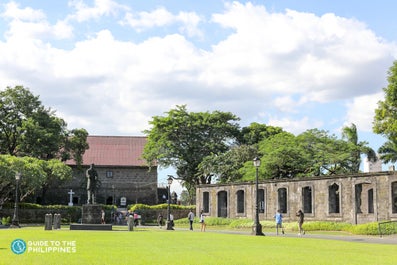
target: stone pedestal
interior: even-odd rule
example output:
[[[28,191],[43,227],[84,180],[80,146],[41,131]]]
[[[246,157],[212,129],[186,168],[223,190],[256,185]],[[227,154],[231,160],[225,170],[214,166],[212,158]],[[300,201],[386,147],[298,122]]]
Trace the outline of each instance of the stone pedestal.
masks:
[[[100,224],[101,222],[101,211],[102,207],[99,205],[91,204],[87,204],[82,206],[82,223],[85,224]]]

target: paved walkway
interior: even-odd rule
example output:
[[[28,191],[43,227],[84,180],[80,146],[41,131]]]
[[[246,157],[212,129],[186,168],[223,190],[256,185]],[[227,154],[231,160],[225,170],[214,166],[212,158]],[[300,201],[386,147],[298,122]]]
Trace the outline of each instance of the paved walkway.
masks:
[[[380,237],[378,236],[352,235],[331,235],[323,234],[307,233],[301,237],[297,234],[292,232],[282,235],[278,235],[274,232],[265,232],[265,236],[284,237],[307,238],[319,239],[336,240],[340,240],[344,241],[365,243],[384,244],[392,244],[397,245],[397,235],[392,235]],[[250,235],[251,233],[250,231],[230,230],[213,230],[209,228],[207,232],[211,233],[215,232],[216,233],[239,234],[243,234]],[[184,228],[176,228],[176,230],[189,230]],[[200,229],[195,229],[194,232],[200,232]]]

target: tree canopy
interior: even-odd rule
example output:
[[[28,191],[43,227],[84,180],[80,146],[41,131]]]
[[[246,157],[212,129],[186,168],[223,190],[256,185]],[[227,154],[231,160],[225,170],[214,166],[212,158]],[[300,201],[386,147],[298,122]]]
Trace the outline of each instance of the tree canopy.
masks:
[[[17,86],[13,88],[9,87],[5,90],[0,92],[0,154],[8,154],[18,156],[28,156],[46,160],[58,158],[64,161],[71,158],[75,159],[77,162],[81,162],[81,158],[88,146],[86,139],[88,135],[86,129],[78,129],[68,130],[66,122],[62,119],[56,116],[54,111],[49,108],[45,108],[41,103],[38,96],[34,96],[28,89],[21,86]]]
[[[22,200],[40,188],[44,197],[46,190],[52,186],[57,184],[72,177],[71,169],[62,162],[73,158],[79,166],[82,162],[82,157],[88,146],[86,140],[89,133],[84,129],[78,129],[68,130],[66,122],[62,119],[56,116],[54,111],[43,106],[38,96],[33,95],[30,90],[21,86],[17,86],[13,88],[7,87],[4,91],[0,91],[0,177],[2,181],[0,188],[1,195],[0,204],[9,199],[9,187],[14,185],[15,181],[14,177],[16,172],[21,172],[23,176],[20,187],[21,200]]]
[[[171,166],[176,169],[178,177],[182,180],[184,185],[190,190],[194,188],[196,184],[200,184],[211,183],[211,174],[203,175],[198,174],[198,167],[205,157],[215,154],[221,154],[229,149],[229,148],[236,140],[239,134],[239,126],[236,122],[239,118],[228,112],[215,111],[213,112],[188,112],[185,105],[170,110],[165,116],[156,116],[149,122],[152,127],[150,130],[146,130],[145,133],[148,137],[148,141],[144,149],[143,156],[149,164],[157,162],[160,167],[166,167]]]
[[[381,146],[378,150],[381,159],[386,163],[391,162],[397,162],[397,151],[396,147],[397,139],[397,61],[394,61],[392,66],[389,68],[388,75],[387,79],[388,83],[387,87],[383,89],[385,96],[384,100],[378,102],[378,106],[375,112],[373,127],[373,131],[378,134],[382,135],[389,140]]]

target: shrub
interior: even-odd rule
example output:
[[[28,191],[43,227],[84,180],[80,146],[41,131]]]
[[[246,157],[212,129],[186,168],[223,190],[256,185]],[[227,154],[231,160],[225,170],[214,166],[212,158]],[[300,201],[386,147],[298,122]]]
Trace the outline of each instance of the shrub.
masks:
[[[9,225],[11,221],[11,217],[9,216],[7,217],[2,217],[1,222],[1,224],[5,225]]]

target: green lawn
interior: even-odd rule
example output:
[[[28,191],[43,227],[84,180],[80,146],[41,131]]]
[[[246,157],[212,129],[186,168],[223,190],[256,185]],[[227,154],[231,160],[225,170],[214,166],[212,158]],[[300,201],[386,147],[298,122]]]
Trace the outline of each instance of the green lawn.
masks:
[[[194,232],[183,230],[169,231],[155,227],[151,228],[138,228],[131,232],[115,227],[115,231],[70,231],[67,227],[57,231],[45,231],[43,227],[27,227],[19,229],[0,229],[0,264],[50,264],[183,264],[279,264],[286,264],[290,265],[301,264],[314,264],[318,265],[329,264],[361,264],[381,265],[396,264],[397,258],[397,245],[374,244],[305,238],[275,237],[269,236],[261,237],[244,234],[227,234],[208,231],[202,234],[197,228]],[[75,253],[33,253],[29,247],[33,248],[32,244],[62,245],[69,246],[68,250]],[[18,255],[11,252],[11,243],[17,239],[21,239],[26,242],[28,249],[23,253]],[[40,248],[47,251],[47,247]]]

